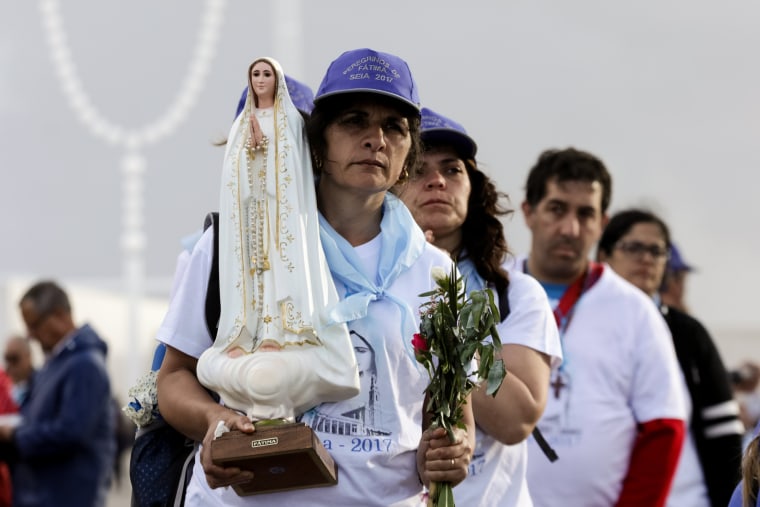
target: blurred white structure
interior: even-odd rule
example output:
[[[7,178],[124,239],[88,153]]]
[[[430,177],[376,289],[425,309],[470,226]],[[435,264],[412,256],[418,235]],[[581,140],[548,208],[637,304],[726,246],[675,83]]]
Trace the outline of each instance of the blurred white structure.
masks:
[[[92,102],[81,79],[69,44],[59,0],[42,0],[40,4],[43,25],[57,79],[72,110],[79,121],[96,138],[126,150],[122,163],[122,223],[121,248],[123,255],[122,277],[127,300],[127,312],[125,326],[127,343],[138,343],[144,323],[142,303],[145,291],[145,255],[147,239],[144,228],[144,178],[148,161],[140,154],[144,148],[158,142],[176,131],[196,103],[206,81],[220,34],[224,14],[225,0],[207,0],[203,11],[195,49],[179,89],[170,106],[152,121],[136,129],[130,129],[106,118]],[[139,356],[127,354],[128,378],[136,378],[140,372]]]

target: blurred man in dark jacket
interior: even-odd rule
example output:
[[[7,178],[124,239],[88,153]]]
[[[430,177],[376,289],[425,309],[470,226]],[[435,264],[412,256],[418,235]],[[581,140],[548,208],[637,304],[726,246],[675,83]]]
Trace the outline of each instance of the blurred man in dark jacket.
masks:
[[[54,282],[44,281],[33,285],[20,300],[20,310],[30,336],[39,342],[46,357],[45,363],[36,375],[34,385],[21,411],[22,421],[18,426],[0,426],[0,458],[10,463],[13,482],[14,506],[23,507],[61,506],[92,507],[105,505],[115,451],[113,406],[105,361],[107,346],[88,324],[78,328],[73,321],[67,294]]]

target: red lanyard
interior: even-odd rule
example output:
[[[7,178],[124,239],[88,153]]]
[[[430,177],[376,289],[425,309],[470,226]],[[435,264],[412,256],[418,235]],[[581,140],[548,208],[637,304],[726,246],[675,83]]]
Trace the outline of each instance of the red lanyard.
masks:
[[[560,334],[564,334],[569,324],[575,305],[582,295],[598,281],[603,271],[603,265],[599,263],[590,262],[587,271],[570,285],[565,292],[553,312]]]
[[[575,305],[585,291],[589,289],[598,281],[602,274],[603,270],[603,264],[590,261],[586,272],[575,280],[565,291],[553,312],[557,326],[561,335],[566,329],[569,324],[570,318]],[[523,272],[529,274],[527,267],[527,258],[523,263]]]

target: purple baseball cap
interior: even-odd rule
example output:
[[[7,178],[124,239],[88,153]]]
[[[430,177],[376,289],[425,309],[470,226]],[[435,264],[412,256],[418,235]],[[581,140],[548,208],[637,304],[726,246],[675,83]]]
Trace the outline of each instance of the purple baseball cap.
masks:
[[[419,111],[420,103],[417,87],[407,63],[402,59],[394,55],[365,48],[345,52],[331,63],[317,92],[313,102],[317,103],[323,98],[340,94],[361,92],[382,94],[399,100]]]
[[[285,74],[286,85],[291,99],[297,109],[310,114],[313,108],[314,94],[310,87],[303,83]]]
[[[694,271],[694,267],[686,262],[683,258],[680,251],[673,242],[671,242],[670,249],[670,257],[667,264],[667,269],[674,272],[683,271],[689,272]]]
[[[421,111],[421,137],[424,145],[433,145],[444,144],[452,146],[458,154],[464,159],[474,159],[477,152],[477,146],[475,142],[471,137],[467,135],[466,131],[462,125],[424,106]]]
[[[285,74],[286,85],[291,99],[296,108],[306,113],[311,113],[313,107],[314,95],[312,90],[305,84]],[[246,86],[239,100],[235,116],[236,117],[241,113],[244,107],[247,96],[248,87]]]

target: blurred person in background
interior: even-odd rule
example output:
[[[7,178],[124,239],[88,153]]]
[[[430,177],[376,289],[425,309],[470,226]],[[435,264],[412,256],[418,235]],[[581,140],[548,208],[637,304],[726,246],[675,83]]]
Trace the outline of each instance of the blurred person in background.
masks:
[[[0,416],[10,414],[14,414],[18,412],[18,406],[12,395],[12,380],[5,370],[0,367]]]
[[[729,372],[729,378],[740,409],[740,418],[747,430],[744,437],[745,445],[755,436],[752,430],[760,421],[760,392],[758,392],[758,386],[760,386],[760,364],[752,360],[744,360],[739,366]]]
[[[598,247],[598,258],[650,297],[660,310],[670,330],[678,359],[689,394],[687,398],[691,405],[689,425],[678,467],[667,505],[674,507],[724,507],[728,502],[738,478],[741,455],[741,440],[744,428],[738,417],[739,407],[733,396],[727,373],[717,349],[705,327],[693,317],[662,302],[657,290],[661,286],[672,244],[668,227],[658,216],[646,210],[628,209],[612,216],[601,237]]]
[[[667,306],[678,310],[685,313],[690,313],[685,301],[686,283],[686,279],[689,273],[693,272],[694,268],[684,260],[679,249],[675,244],[671,242],[670,253],[668,258],[664,275],[659,290],[662,303]]]
[[[25,401],[32,385],[35,372],[32,356],[31,344],[29,338],[18,336],[11,336],[7,341],[4,354],[4,359],[6,370],[13,383],[12,390],[13,398],[17,405],[21,406]]]
[[[5,424],[13,424],[18,411],[18,407],[12,396],[12,381],[9,375],[0,367],[0,425]],[[10,507],[12,504],[12,486],[10,473],[8,465],[4,462],[0,462],[0,507]]]
[[[0,425],[0,459],[11,465],[15,507],[100,507],[104,506],[112,472],[115,449],[113,407],[109,379],[106,368],[107,345],[89,325],[75,326],[68,296],[60,286],[51,281],[42,281],[32,286],[21,298],[19,306],[30,337],[40,343],[46,361],[37,374],[31,391],[21,410],[21,423]]]

